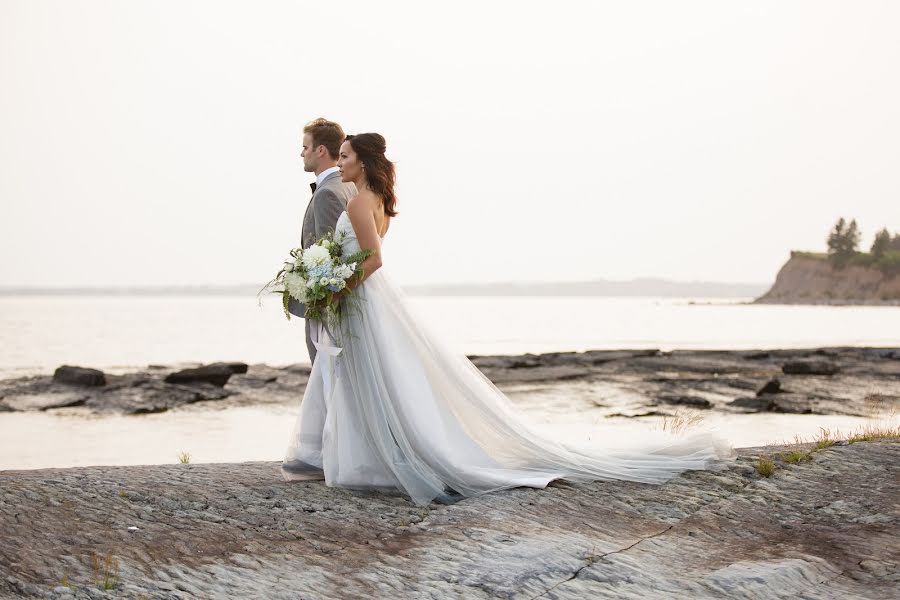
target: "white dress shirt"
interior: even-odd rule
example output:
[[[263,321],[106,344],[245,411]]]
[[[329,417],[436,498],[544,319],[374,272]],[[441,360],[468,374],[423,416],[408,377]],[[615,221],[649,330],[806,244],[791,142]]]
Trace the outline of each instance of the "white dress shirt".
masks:
[[[329,175],[334,172],[340,171],[338,166],[334,166],[321,172],[316,178],[316,187],[320,186],[323,180]]]

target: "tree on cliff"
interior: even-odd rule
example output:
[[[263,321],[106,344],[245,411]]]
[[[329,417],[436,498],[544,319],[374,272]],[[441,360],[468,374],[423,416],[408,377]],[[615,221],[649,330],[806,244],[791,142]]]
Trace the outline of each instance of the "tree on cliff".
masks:
[[[900,234],[894,234],[894,235],[887,247],[888,251],[900,252]]]
[[[871,254],[876,258],[881,258],[889,250],[892,243],[891,233],[885,228],[876,233],[873,243],[870,250]]]
[[[835,266],[843,266],[857,253],[861,235],[858,228],[855,218],[847,225],[845,219],[841,217],[827,238],[828,250],[829,257]]]

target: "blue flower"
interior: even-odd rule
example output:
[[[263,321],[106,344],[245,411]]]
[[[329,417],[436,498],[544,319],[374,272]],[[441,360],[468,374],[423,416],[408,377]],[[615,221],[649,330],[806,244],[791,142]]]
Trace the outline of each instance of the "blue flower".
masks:
[[[308,274],[309,278],[318,279],[322,277],[332,278],[332,269],[330,264],[316,266],[309,270]]]

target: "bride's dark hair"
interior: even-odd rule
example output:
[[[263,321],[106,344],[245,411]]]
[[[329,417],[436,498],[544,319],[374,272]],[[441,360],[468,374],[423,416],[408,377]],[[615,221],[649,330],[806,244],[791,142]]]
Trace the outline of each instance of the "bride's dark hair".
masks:
[[[345,139],[350,142],[351,147],[364,166],[368,185],[374,192],[383,198],[385,214],[394,217],[399,213],[394,209],[397,201],[394,191],[395,179],[395,170],[393,162],[386,158],[386,142],[384,137],[377,133],[348,134]]]

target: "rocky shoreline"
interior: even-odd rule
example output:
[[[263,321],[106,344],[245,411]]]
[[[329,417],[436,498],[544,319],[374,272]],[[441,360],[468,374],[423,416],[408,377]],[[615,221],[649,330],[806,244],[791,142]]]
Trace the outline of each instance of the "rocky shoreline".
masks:
[[[900,400],[900,348],[832,347],[824,348],[755,350],[672,350],[607,350],[495,356],[469,356],[473,363],[509,396],[538,403],[542,397],[560,396],[562,387],[575,406],[601,414],[628,417],[672,414],[678,407],[739,413],[768,412],[870,416],[873,405],[890,408]],[[309,365],[299,364],[280,367],[232,362],[207,364],[155,365],[119,376],[88,368],[64,365],[53,374],[0,380],[0,411],[54,411],[62,409],[101,414],[138,414],[160,412],[198,402],[217,408],[296,402],[301,398],[310,372]]]
[[[623,482],[570,483],[559,479],[544,489],[520,488],[491,493],[454,504],[417,507],[402,497],[328,487],[321,481],[283,482],[277,462],[167,465],[0,471],[0,597],[97,598],[466,598],[893,598],[900,580],[900,488],[900,442],[839,443],[814,452],[810,460],[794,464],[780,459],[775,447],[743,449],[725,471],[690,471],[660,486]],[[754,467],[762,453],[775,457],[777,469],[766,478]]]

